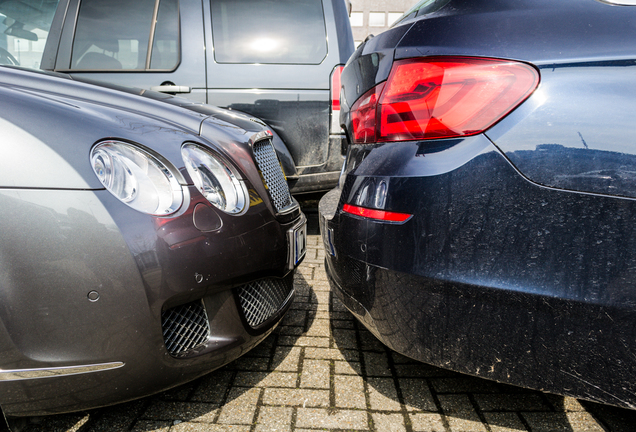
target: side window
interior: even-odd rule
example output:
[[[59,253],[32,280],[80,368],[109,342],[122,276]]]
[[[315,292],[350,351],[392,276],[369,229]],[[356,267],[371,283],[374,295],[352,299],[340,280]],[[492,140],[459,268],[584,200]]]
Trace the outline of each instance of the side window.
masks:
[[[307,64],[319,64],[326,57],[327,47],[324,12],[321,0],[211,0],[211,10],[215,60],[219,63]]]
[[[39,69],[46,41],[56,8],[59,0],[44,0],[23,7],[15,2],[0,2],[0,64],[13,65],[19,65],[30,68]]]
[[[179,49],[180,45],[179,24],[179,10],[177,0],[161,0],[159,5],[150,64],[151,69],[173,70],[179,62]]]
[[[80,6],[72,52],[71,70],[146,70],[150,69],[171,70],[177,66],[179,58],[179,21],[177,0],[83,0]],[[152,44],[152,50],[149,56],[148,48]]]

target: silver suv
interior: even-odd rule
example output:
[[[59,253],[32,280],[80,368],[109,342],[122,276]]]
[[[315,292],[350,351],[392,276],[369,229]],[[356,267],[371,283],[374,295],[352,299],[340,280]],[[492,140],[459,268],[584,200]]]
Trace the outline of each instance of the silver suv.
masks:
[[[179,95],[197,101],[246,112],[265,121],[281,138],[277,150],[293,193],[327,190],[335,185],[343,159],[342,150],[345,139],[338,123],[339,73],[355,48],[344,0],[58,0],[22,0],[23,8],[14,8],[16,2],[0,0],[0,24],[3,15],[7,18],[0,28],[7,36],[6,46],[0,34],[0,46],[17,59],[23,52],[15,50],[42,44],[42,33],[50,30],[45,46],[40,47],[41,58],[29,59],[28,68],[39,60],[41,69],[68,73],[79,80],[89,79]]]

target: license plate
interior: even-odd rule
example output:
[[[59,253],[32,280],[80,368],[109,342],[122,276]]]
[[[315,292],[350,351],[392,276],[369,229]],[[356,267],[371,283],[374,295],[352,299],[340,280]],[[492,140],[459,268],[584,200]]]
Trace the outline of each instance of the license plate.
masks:
[[[302,260],[306,253],[307,241],[307,226],[306,219],[304,216],[300,223],[288,231],[289,245],[289,258],[290,256],[289,264],[290,268],[294,268]]]

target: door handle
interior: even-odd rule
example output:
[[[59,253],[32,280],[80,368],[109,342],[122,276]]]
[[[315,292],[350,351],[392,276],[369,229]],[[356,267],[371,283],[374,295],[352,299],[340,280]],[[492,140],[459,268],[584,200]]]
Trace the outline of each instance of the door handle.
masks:
[[[149,90],[156,91],[166,93],[190,93],[191,91],[191,87],[187,86],[169,85],[162,85],[158,86],[152,86]]]

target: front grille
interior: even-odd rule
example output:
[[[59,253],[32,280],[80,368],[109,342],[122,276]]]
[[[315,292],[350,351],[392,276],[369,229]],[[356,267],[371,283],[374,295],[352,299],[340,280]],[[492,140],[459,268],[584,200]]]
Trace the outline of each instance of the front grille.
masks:
[[[247,322],[252,328],[256,328],[276,314],[280,309],[293,290],[293,276],[291,275],[283,279],[265,279],[250,283],[237,288],[237,292],[239,299],[241,308]]]
[[[162,325],[164,342],[168,352],[173,356],[177,356],[201,344],[207,340],[210,333],[209,324],[204,306],[202,300],[192,302],[169,309],[162,312]]]
[[[270,140],[261,140],[253,145],[255,158],[263,179],[264,185],[268,190],[271,198],[277,211],[280,211],[291,204],[291,195],[280,164],[272,144]]]

